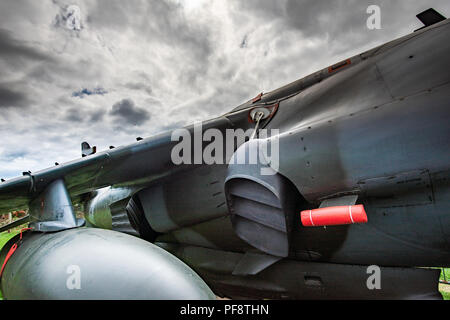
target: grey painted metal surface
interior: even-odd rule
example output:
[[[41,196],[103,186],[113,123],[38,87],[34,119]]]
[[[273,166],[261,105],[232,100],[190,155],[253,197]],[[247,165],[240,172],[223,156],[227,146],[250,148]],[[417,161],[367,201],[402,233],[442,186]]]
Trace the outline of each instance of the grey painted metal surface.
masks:
[[[136,192],[136,188],[114,188],[109,187],[98,190],[92,194],[91,198],[85,202],[85,217],[89,222],[92,225],[99,228],[108,229],[113,229],[114,217],[113,211],[119,215],[124,213],[126,214],[125,209],[130,197]],[[127,217],[123,222],[127,223]]]
[[[280,173],[293,182],[306,200],[304,208],[318,207],[323,200],[358,194],[358,202],[365,205],[369,220],[366,225],[342,226],[323,228],[303,228],[297,220],[294,230],[290,257],[298,260],[356,264],[376,264],[386,266],[450,266],[450,161],[450,111],[449,107],[450,27],[447,21],[361,54],[361,61],[320,82],[305,88],[298,94],[282,101],[276,115],[266,127],[280,129]],[[220,227],[215,227],[213,220],[194,227],[183,228],[160,240],[217,248],[217,241],[212,241]],[[224,242],[236,236],[228,232]],[[240,246],[233,250],[240,253]],[[249,167],[246,175],[252,175]]]
[[[223,217],[214,219],[191,226],[179,229],[159,236],[155,241],[159,242],[190,244],[190,245],[229,251],[244,252],[255,249],[237,236],[233,228],[230,217],[228,215]]]
[[[228,213],[225,197],[223,190],[224,179],[227,168],[225,165],[209,165],[207,166],[201,166],[188,172],[177,175],[177,178],[170,181],[165,181],[159,184],[144,190],[138,193],[140,199],[147,219],[154,230],[163,233],[179,229],[191,225],[223,216]]]
[[[34,231],[47,232],[53,232],[82,226],[84,223],[84,219],[77,219],[73,207],[70,196],[62,179],[58,179],[53,182],[39,195],[32,201],[30,202],[29,209],[29,213],[33,221],[30,226]]]
[[[233,156],[233,158],[249,159],[251,154],[260,154],[258,164],[238,164],[238,162],[230,162],[225,183],[225,193],[227,197],[227,202],[234,230],[237,235],[252,246],[268,254],[281,257],[287,257],[291,248],[291,238],[295,215],[300,208],[300,196],[294,186],[286,179],[268,166],[268,161],[264,157],[263,153],[265,141],[259,140],[250,140],[239,147]],[[263,174],[262,169],[271,170],[270,174]]]
[[[55,233],[27,233],[22,243],[8,262],[1,280],[2,291],[6,299],[195,299],[215,299],[214,295],[202,279],[181,261],[166,251],[148,242],[126,234],[107,230],[88,228],[78,228]],[[2,250],[0,261],[3,261],[9,246]],[[79,274],[79,289],[76,278]]]
[[[218,295],[236,299],[249,298],[294,299],[433,299],[442,299],[437,286],[440,270],[431,270],[415,268],[398,268],[380,267],[380,289],[370,290],[367,285],[368,278],[372,271],[368,273],[368,266],[360,265],[348,265],[308,262],[284,259],[274,263],[255,275],[233,275],[233,270],[246,259],[244,254],[197,247],[157,243],[167,250],[173,253],[197,271],[206,279],[211,287]]]

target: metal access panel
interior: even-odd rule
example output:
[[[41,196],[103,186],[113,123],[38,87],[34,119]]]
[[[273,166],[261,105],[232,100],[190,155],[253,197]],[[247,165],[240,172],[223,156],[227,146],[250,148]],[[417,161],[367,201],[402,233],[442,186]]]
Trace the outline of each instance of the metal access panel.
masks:
[[[223,187],[225,173],[227,169],[225,165],[212,165],[210,166],[201,166],[188,173],[181,173],[171,179],[143,190],[138,193],[146,218],[153,229],[162,233],[168,232],[224,216],[228,213]]]
[[[367,198],[371,205],[382,208],[395,207],[426,205],[433,203],[434,199],[430,176],[428,170],[415,170],[417,171],[412,171],[400,173],[393,175],[368,179],[359,181],[358,184],[365,198]]]

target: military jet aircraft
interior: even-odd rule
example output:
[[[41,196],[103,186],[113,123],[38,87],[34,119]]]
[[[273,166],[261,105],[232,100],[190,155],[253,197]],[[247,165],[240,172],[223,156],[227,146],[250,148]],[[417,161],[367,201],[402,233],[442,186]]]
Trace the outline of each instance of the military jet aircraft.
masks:
[[[28,222],[30,228],[13,239],[4,247],[0,257],[2,268],[1,288],[6,299],[212,299],[216,296],[235,298],[304,299],[441,299],[438,289],[439,270],[422,268],[450,266],[450,22],[430,8],[417,16],[426,26],[410,34],[345,60],[269,93],[261,94],[217,118],[184,128],[192,143],[181,151],[180,144],[190,140],[174,139],[174,131],[136,141],[130,145],[99,152],[87,143],[82,143],[82,158],[37,172],[24,172],[23,176],[0,183],[0,212],[28,209],[29,215],[7,226],[3,230]],[[231,139],[236,145],[213,144],[213,138],[240,131],[250,132],[244,139]],[[84,209],[84,219],[75,217],[76,206]],[[261,159],[254,162],[237,160],[251,158],[252,152]],[[215,162],[202,157],[208,149]]]

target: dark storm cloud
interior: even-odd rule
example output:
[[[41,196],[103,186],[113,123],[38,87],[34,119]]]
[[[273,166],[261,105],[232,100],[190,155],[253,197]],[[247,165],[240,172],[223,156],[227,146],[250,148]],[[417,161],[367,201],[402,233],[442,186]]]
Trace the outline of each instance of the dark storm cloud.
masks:
[[[104,115],[104,111],[103,110],[99,110],[94,112],[90,115],[90,121],[94,123],[97,122],[101,121],[103,119]]]
[[[7,60],[8,62],[12,62],[25,59],[32,60],[47,60],[50,58],[45,54],[39,50],[30,46],[27,42],[18,40],[13,37],[11,32],[4,29],[0,29],[0,60]]]
[[[210,40],[210,29],[188,22],[180,5],[169,1],[154,0],[150,1],[134,0],[125,1],[119,0],[98,0],[90,10],[87,18],[89,23],[96,27],[103,28],[114,29],[120,32],[130,29],[141,34],[149,43],[157,41],[182,50],[185,56],[187,54],[193,56],[200,61],[207,59],[212,52]],[[181,53],[177,58],[181,58]]]
[[[254,16],[260,17],[264,20],[271,21],[269,20],[284,16],[286,12],[285,0],[280,0],[276,1],[272,0],[244,0],[246,1],[235,0],[236,5],[249,13]]]
[[[26,78],[53,84],[62,87],[66,90],[72,90],[78,86],[72,83],[82,84],[81,89],[72,92],[73,96],[81,98],[88,95],[103,95],[109,93],[102,87],[87,87],[91,85],[89,80],[94,79],[101,83],[104,70],[103,65],[99,65],[95,60],[89,57],[81,57],[69,63],[58,56],[55,56],[52,61],[47,61],[30,67]],[[86,88],[84,86],[87,81]]]
[[[285,31],[291,29],[295,29],[303,33],[305,37],[321,37],[328,33],[343,33],[353,28],[357,28],[361,29],[365,28],[366,10],[368,5],[365,0],[344,0],[322,1],[298,0],[283,0],[277,1],[265,0],[263,1],[255,0],[240,2],[239,6],[248,12],[253,12],[258,14],[265,23],[275,22],[280,22],[281,28]]]
[[[64,113],[61,119],[70,123],[82,123],[87,126],[90,124],[97,124],[104,119],[105,111],[101,106],[94,106],[93,109],[91,104],[88,108],[80,106],[78,102],[68,101],[66,97],[59,98],[60,103],[65,106],[69,106]]]
[[[318,38],[328,40],[330,49],[337,53],[372,42],[385,40],[387,32],[397,33],[402,30],[414,31],[408,27],[417,23],[415,15],[420,12],[430,7],[441,8],[448,7],[448,0],[435,0],[421,3],[409,1],[371,0],[344,0],[322,1],[300,0],[282,0],[278,1],[264,0],[248,0],[242,2],[238,1],[237,5],[248,13],[257,13],[263,23],[277,22],[281,34],[289,30],[301,32],[304,37],[311,39]],[[382,30],[369,30],[365,24],[369,15],[366,11],[369,5],[378,5],[381,10],[381,16]],[[280,42],[280,46],[292,46],[293,44],[288,41]]]
[[[176,121],[178,122],[170,123],[167,125],[161,126],[159,129],[160,132],[172,131],[173,130],[181,128],[189,124],[185,121]]]
[[[57,60],[47,52],[41,49],[36,43],[20,40],[18,35],[0,27],[0,107],[25,107],[35,100],[30,98],[37,93],[32,88],[31,82],[35,79],[42,82],[43,77],[46,73],[38,73],[34,76],[32,69],[42,66],[57,65]],[[42,68],[47,70],[50,68]]]
[[[344,33],[353,28],[362,30],[366,28],[365,20],[366,18],[366,10],[369,4],[362,0],[335,0],[326,2],[322,1],[288,0],[286,4],[286,10],[288,22],[291,26],[302,31],[307,36],[313,36],[322,35],[325,33]]]
[[[10,161],[0,154],[0,176],[10,176],[25,169],[36,170],[42,168],[42,163],[62,162],[78,155],[79,141],[94,141],[99,148],[130,143],[130,137],[143,136],[212,118],[232,109],[262,91],[267,92],[351,56],[411,32],[421,26],[415,15],[432,6],[446,16],[450,15],[449,0],[345,0],[221,0],[217,1],[165,0],[5,0],[0,2],[0,118],[1,152],[15,150],[19,144],[30,155]],[[382,30],[367,30],[368,4],[381,6]],[[96,92],[100,85],[108,90],[108,95]],[[25,113],[18,107],[29,106]]]
[[[105,112],[103,109],[98,107],[96,110],[92,111],[87,111],[85,110],[81,111],[79,107],[72,107],[65,112],[64,120],[71,122],[88,124],[88,122],[92,124],[98,123],[99,122],[103,120]]]
[[[23,92],[17,91],[11,88],[12,86],[5,84],[0,84],[0,108],[17,107],[27,107],[30,102],[30,100],[27,95]]]
[[[11,161],[18,158],[22,158],[26,157],[29,153],[27,151],[21,150],[23,151],[15,151],[7,152],[3,154],[2,153],[2,157],[8,161]]]
[[[0,24],[6,25],[10,26],[18,24],[25,24],[24,20],[26,19],[26,23],[30,23],[33,24],[39,21],[41,16],[48,12],[50,10],[48,1],[44,2],[44,1],[16,0],[4,0],[0,2]]]
[[[69,109],[67,112],[65,119],[72,122],[81,122],[83,119],[80,113],[80,111],[74,108],[73,109]]]
[[[130,82],[125,84],[125,87],[129,89],[134,90],[143,91],[150,95],[151,95],[153,91],[151,87],[151,86],[148,85],[144,83],[136,82]]]
[[[134,102],[130,99],[124,99],[112,105],[112,109],[109,114],[115,117],[118,121],[123,120],[125,123],[133,125],[141,125],[150,119],[151,117],[150,113],[144,109],[137,107]]]

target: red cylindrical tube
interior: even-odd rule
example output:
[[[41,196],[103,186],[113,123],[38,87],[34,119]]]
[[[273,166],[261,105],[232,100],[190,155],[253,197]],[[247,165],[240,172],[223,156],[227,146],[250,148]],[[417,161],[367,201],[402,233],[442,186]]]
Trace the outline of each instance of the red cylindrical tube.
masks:
[[[353,205],[351,206],[342,206],[328,207],[310,210],[305,210],[301,212],[301,221],[303,225],[307,227],[314,226],[321,226],[342,225],[360,223],[365,223],[368,221],[366,213],[363,205]]]

